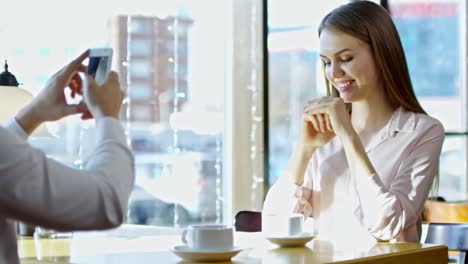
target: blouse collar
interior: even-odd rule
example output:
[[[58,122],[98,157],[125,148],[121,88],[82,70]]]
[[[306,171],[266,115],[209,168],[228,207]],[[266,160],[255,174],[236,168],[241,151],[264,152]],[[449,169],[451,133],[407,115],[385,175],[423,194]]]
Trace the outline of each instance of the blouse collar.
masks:
[[[409,111],[407,111],[401,106],[395,110],[390,119],[386,125],[382,130],[382,132],[378,133],[376,137],[373,138],[365,148],[367,153],[369,152],[377,146],[386,141],[390,138],[395,136],[397,133],[404,132],[410,132],[414,131],[416,123],[416,113]]]

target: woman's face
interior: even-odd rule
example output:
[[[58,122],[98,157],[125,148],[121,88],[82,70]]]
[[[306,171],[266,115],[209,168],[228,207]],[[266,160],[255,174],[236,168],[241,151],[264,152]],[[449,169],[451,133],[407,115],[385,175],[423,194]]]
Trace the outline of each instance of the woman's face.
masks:
[[[370,48],[368,44],[352,36],[337,30],[332,30],[326,29],[321,32],[320,41],[320,56],[324,66],[326,77],[330,82],[339,92],[345,102],[355,102],[369,99],[372,93],[378,92],[379,82],[378,76],[373,57]]]

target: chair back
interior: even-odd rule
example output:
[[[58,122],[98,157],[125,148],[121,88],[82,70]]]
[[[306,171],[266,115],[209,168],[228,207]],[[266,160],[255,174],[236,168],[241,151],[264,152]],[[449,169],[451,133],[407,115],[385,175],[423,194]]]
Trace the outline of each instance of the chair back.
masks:
[[[429,200],[425,202],[424,217],[425,222],[432,223],[430,222],[445,223],[468,223],[468,203],[464,202],[451,202],[429,201]]]
[[[261,212],[244,210],[237,213],[236,214],[234,220],[234,224],[236,231],[251,232],[260,232],[261,230],[262,224],[261,220],[262,216]]]
[[[460,251],[459,263],[463,263],[468,264],[467,251],[468,253],[468,223],[430,223],[428,227],[427,237],[426,238],[425,243],[436,244],[442,244],[447,246],[449,250],[454,251]]]

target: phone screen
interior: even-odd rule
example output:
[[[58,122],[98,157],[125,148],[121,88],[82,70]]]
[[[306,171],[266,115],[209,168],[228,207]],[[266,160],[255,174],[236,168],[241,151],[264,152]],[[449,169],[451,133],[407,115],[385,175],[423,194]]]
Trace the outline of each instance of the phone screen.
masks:
[[[94,77],[97,83],[97,84],[102,85],[107,79],[109,73],[110,67],[110,57],[106,56],[98,56],[94,57],[89,57],[88,71],[88,75],[89,74]]]

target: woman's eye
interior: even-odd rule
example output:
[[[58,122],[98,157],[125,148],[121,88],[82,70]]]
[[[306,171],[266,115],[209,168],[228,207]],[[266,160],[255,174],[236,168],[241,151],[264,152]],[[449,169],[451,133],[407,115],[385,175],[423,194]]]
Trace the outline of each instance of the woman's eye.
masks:
[[[330,65],[332,63],[328,61],[323,61],[323,65],[326,67]]]
[[[340,60],[343,62],[346,63],[352,61],[353,58],[345,58]]]

